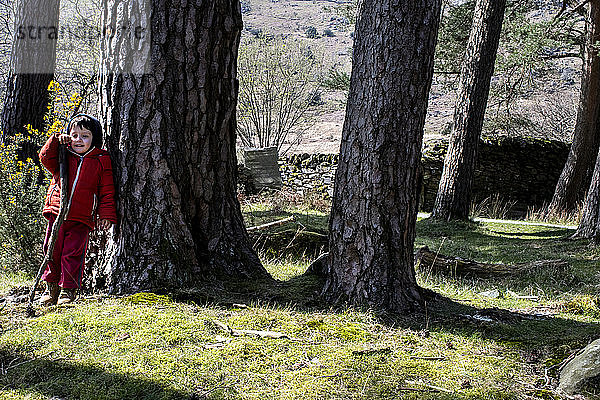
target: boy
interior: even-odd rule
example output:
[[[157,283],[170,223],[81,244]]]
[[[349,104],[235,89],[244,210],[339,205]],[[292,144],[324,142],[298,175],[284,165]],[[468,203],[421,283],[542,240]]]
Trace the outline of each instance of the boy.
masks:
[[[98,120],[86,114],[78,114],[70,120],[65,133],[51,136],[42,148],[39,155],[40,160],[44,166],[53,176],[44,205],[43,214],[48,220],[48,226],[44,243],[44,251],[47,251],[49,237],[60,207],[60,180],[58,154],[59,144],[67,144],[68,179],[67,214],[59,230],[51,259],[42,277],[47,283],[47,293],[40,299],[45,306],[69,303],[74,301],[80,288],[89,233],[96,225],[105,231],[117,222],[111,161],[107,151],[101,149],[102,143],[102,129]],[[100,217],[96,224],[96,214]]]

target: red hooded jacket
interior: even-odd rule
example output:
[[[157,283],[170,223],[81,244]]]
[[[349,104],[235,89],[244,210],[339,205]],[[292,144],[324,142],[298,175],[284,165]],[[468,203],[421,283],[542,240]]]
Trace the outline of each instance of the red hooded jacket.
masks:
[[[106,219],[116,224],[117,220],[116,213],[116,206],[114,198],[115,193],[110,155],[104,150],[92,147],[83,155],[76,154],[69,146],[67,152],[68,167],[68,199],[70,206],[65,220],[78,221],[94,229],[96,213],[100,219]],[[58,137],[53,135],[47,141],[40,151],[39,156],[41,162],[52,175],[52,181],[47,194],[42,214],[48,219],[51,214],[58,215],[60,206],[60,183],[58,154],[59,142]]]

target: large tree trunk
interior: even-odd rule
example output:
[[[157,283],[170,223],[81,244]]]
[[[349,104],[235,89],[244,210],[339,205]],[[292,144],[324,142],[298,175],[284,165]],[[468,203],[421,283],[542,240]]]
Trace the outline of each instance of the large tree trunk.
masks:
[[[598,46],[600,31],[600,0],[591,0],[586,21],[587,38],[584,50],[584,56],[580,94],[577,118],[573,139],[569,155],[558,182],[552,199],[547,211],[548,214],[574,210],[584,198],[590,182],[600,141],[599,121],[600,117],[600,59],[598,55]]]
[[[582,218],[576,231],[572,238],[594,238],[596,243],[600,242],[600,153],[598,153],[594,171],[588,193],[584,205]]]
[[[49,101],[48,87],[54,76],[59,16],[59,0],[21,0],[17,4],[14,34],[11,51],[10,71],[7,80],[7,89],[1,116],[2,143],[19,133],[26,133],[25,126],[29,124],[34,128],[41,131],[44,127],[44,116],[47,112]],[[37,148],[23,148],[22,156],[37,159]]]
[[[119,223],[106,249],[93,283],[97,287],[106,287],[112,294],[160,288],[191,287],[202,281],[223,278],[268,277],[250,243],[236,196],[235,113],[238,89],[236,74],[237,54],[242,24],[238,0],[153,0],[151,10],[144,10],[145,1],[110,0],[105,5],[103,26],[124,26],[117,16],[131,21],[130,26],[142,26],[144,34],[141,43],[133,43],[133,33],[123,34],[103,43],[102,111],[107,135],[106,143],[115,167],[115,184],[119,194],[118,205]],[[133,14],[140,8],[142,15]]]
[[[478,144],[482,129],[489,92],[504,15],[506,0],[478,0],[474,11],[473,23],[462,66],[452,131],[432,215],[433,217],[446,220],[455,219],[468,219],[474,173],[477,157]]]
[[[335,180],[335,189],[330,220],[330,254],[324,296],[332,301],[345,301],[398,311],[418,307],[422,297],[415,278],[413,252],[418,195],[417,190],[423,131],[429,91],[433,72],[433,55],[437,37],[441,0],[364,0],[356,27],[351,83],[342,138],[340,159]]]

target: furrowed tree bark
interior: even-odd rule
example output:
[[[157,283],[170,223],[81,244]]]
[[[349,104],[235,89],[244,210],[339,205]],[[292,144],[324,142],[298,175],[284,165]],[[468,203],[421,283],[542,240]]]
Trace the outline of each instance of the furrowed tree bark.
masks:
[[[236,73],[237,54],[242,25],[240,6],[237,0],[164,0],[142,1],[109,0],[105,5],[103,26],[122,26],[117,17],[128,19],[131,26],[146,28],[144,38],[137,42],[132,31],[103,41],[102,111],[106,132],[106,144],[113,161],[118,199],[119,223],[102,256],[99,270],[95,272],[92,284],[115,294],[161,288],[185,288],[216,279],[268,277],[249,241],[236,195],[237,164],[235,151],[236,107],[238,88]],[[147,49],[147,57],[132,51],[132,56],[121,57],[131,48]]]
[[[595,167],[591,182],[583,208],[583,213],[582,218],[575,233],[571,238],[592,238],[596,244],[600,244],[600,152],[599,152],[596,160]]]
[[[418,194],[417,189],[423,131],[429,91],[433,73],[433,57],[437,36],[441,5],[439,0],[365,0],[362,4],[356,27],[351,82],[342,139],[339,165],[336,173],[334,195],[330,220],[330,253],[323,295],[332,302],[348,301],[353,304],[373,306],[394,311],[401,311],[419,307],[423,297],[415,279],[413,252]]]
[[[44,118],[50,100],[49,96],[48,87],[54,76],[59,16],[59,0],[22,0],[17,3],[17,9],[11,53],[10,69],[7,81],[7,87],[1,117],[2,143],[19,133],[27,133],[25,126],[29,124],[35,129],[44,130]],[[20,156],[24,159],[28,157],[37,160],[37,149],[32,147],[23,147]]]
[[[456,219],[468,219],[470,207],[473,180],[477,157],[478,144],[482,129],[489,92],[504,15],[506,0],[477,0],[471,31],[462,65],[452,131],[432,215],[432,217],[445,220]]]
[[[600,118],[600,59],[598,55],[598,47],[600,35],[600,0],[589,0],[588,14],[585,23],[587,36],[584,51],[580,96],[576,123],[569,155],[557,184],[553,197],[547,211],[548,215],[565,211],[573,211],[585,198],[586,191],[589,187],[600,142],[599,122]]]

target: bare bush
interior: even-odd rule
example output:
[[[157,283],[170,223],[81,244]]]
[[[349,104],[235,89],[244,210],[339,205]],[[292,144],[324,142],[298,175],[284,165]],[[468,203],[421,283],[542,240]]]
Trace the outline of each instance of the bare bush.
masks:
[[[574,90],[570,92],[558,93],[541,98],[537,98],[532,102],[530,115],[533,123],[530,127],[531,132],[536,136],[565,141],[570,141],[573,133],[577,115],[578,93]]]
[[[289,149],[282,149],[285,143],[298,143],[301,135],[301,127],[315,118],[316,114],[308,112],[318,95],[322,79],[323,57],[302,41],[262,35],[257,38],[249,39],[240,46],[238,65],[238,75],[240,86],[237,114],[238,123],[237,128],[239,138],[245,147],[256,148],[276,146],[281,154]]]

